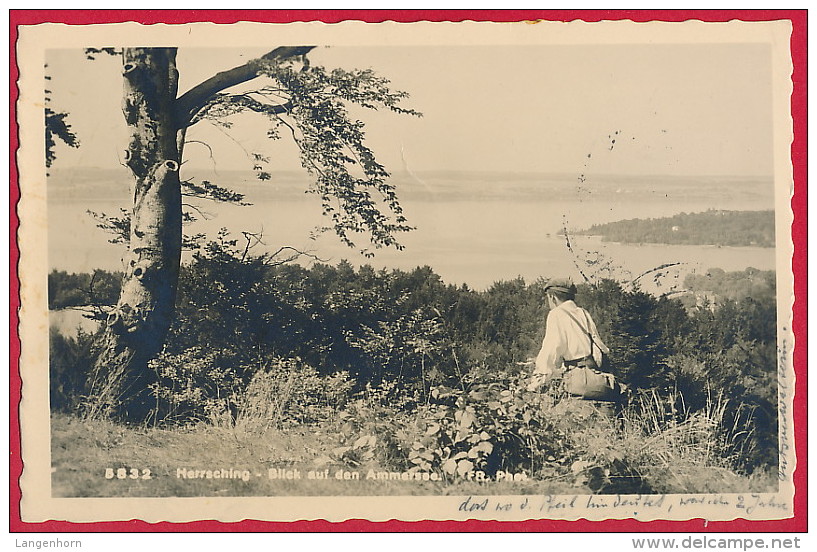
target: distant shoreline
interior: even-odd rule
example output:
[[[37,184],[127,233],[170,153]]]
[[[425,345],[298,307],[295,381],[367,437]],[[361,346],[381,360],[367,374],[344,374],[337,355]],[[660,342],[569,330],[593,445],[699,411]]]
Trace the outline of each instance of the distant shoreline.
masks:
[[[695,213],[682,213],[669,217],[643,219],[639,218],[594,225],[588,229],[576,232],[576,235],[601,237],[602,241],[631,245],[643,244],[708,246],[717,247],[746,247],[775,248],[774,210],[753,211],[711,210]]]
[[[714,249],[709,246],[629,245],[576,235],[575,229],[638,217],[668,217],[683,211],[696,212],[714,207],[733,210],[769,209],[773,204],[771,182],[725,182],[640,179],[626,182],[591,179],[579,190],[575,178],[516,180],[512,177],[476,179],[475,174],[454,174],[455,178],[434,179],[417,172],[417,180],[404,179],[396,183],[405,215],[417,229],[399,237],[404,250],[378,249],[374,259],[365,259],[328,232],[311,240],[311,231],[325,223],[317,196],[305,193],[304,182],[280,173],[272,182],[259,183],[249,175],[222,174],[213,182],[246,194],[250,206],[196,204],[209,215],[185,227],[185,234],[205,233],[212,240],[221,227],[240,237],[242,231],[263,233],[266,245],[260,245],[255,252],[274,251],[283,244],[310,251],[331,262],[346,258],[356,265],[371,264],[377,267],[409,269],[428,264],[448,282],[463,283],[480,290],[498,281],[521,276],[527,279],[560,274],[581,278],[576,264],[602,270],[597,252],[620,270],[638,274],[659,264],[677,262],[702,270],[716,265],[728,270],[742,270],[747,267],[770,268],[776,266],[773,248]],[[81,171],[71,176],[55,171],[49,179],[48,200],[48,254],[50,267],[69,271],[120,270],[124,247],[108,243],[109,236],[97,227],[87,210],[112,214],[129,201],[128,179],[107,179]],[[573,244],[572,252],[558,233],[565,226]]]

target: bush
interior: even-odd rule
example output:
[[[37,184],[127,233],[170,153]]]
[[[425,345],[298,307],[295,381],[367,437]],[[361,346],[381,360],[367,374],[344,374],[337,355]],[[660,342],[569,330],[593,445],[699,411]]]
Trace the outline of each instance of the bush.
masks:
[[[235,398],[244,386],[241,376],[233,365],[233,359],[221,351],[192,347],[178,354],[174,354],[164,351],[155,359],[150,362],[149,366],[154,372],[156,381],[150,385],[151,394],[155,400],[152,416],[154,421],[164,423],[197,421],[211,419],[218,413],[234,411],[235,405]]]
[[[413,408],[397,409],[387,406],[372,397],[389,395],[387,391],[373,394],[352,404],[341,416],[344,423],[342,433],[347,436],[346,445],[337,451],[340,461],[376,462],[385,467],[411,471],[436,471],[449,478],[464,477],[470,472],[481,471],[490,476],[499,471],[537,473],[547,470],[551,464],[558,464],[566,454],[567,440],[546,415],[551,398],[546,395],[524,392],[520,386],[495,383],[477,384],[466,390],[437,386],[432,389],[427,401]],[[404,406],[411,403],[411,399],[405,399]]]
[[[237,395],[236,402],[237,412],[234,426],[243,430],[263,432],[268,429],[297,425],[309,425],[325,423],[333,419],[349,399],[353,383],[349,378],[347,373],[339,373],[329,376],[321,376],[315,369],[303,365],[296,360],[272,358],[263,370],[255,373],[244,390]]]
[[[536,473],[547,469],[547,458],[560,459],[566,455],[567,438],[546,414],[553,401],[551,396],[526,392],[521,386],[492,383],[475,385],[466,391],[438,387],[435,394],[440,403],[420,410],[419,417],[425,426],[423,438],[413,444],[413,453],[410,459],[416,465],[427,468],[436,462],[447,475],[461,475],[475,469],[483,471],[490,476],[499,471]]]
[[[235,426],[250,432],[262,432],[268,429],[300,424],[314,424],[330,420],[348,399],[352,385],[346,373],[340,373],[330,376],[322,376],[314,369],[295,359],[266,358],[253,365],[240,364],[236,358],[219,351],[208,351],[195,346],[180,354],[162,353],[151,365],[159,380],[150,386],[155,401],[154,418],[163,423],[205,421],[218,425]]]
[[[767,491],[771,480],[758,477],[750,481],[740,472],[741,443],[750,419],[734,424],[727,419],[730,403],[721,395],[712,395],[703,408],[691,411],[680,394],[641,393],[618,417],[607,417],[590,403],[563,395],[555,386],[546,393],[529,393],[512,380],[476,384],[467,390],[433,387],[429,402],[416,405],[405,399],[400,406],[389,406],[386,397],[396,398],[391,390],[378,388],[350,403],[339,416],[338,432],[343,442],[333,452],[336,461],[357,466],[365,465],[410,472],[436,472],[449,481],[471,477],[480,470],[488,480],[499,471],[522,473],[535,480],[563,483],[575,489],[603,493],[650,493]]]
[[[87,391],[86,384],[90,376],[94,361],[92,351],[94,336],[80,330],[75,338],[64,336],[52,327],[49,333],[49,367],[50,399],[51,409],[55,411],[70,412],[76,411],[82,403],[84,395]]]
[[[764,363],[751,359],[758,354],[758,348],[737,345],[726,351],[696,357],[689,355],[673,355],[668,361],[671,370],[673,395],[683,398],[683,404],[677,406],[678,410],[690,413],[705,412],[710,408],[716,389],[718,401],[723,403],[720,425],[724,432],[728,431],[728,450],[724,451],[740,469],[750,473],[758,468],[776,469],[778,460],[777,447],[778,430],[776,406],[776,373],[759,367]]]
[[[339,439],[339,445],[331,451],[334,460],[353,466],[376,463],[379,467],[391,467],[401,470],[408,470],[411,466],[407,461],[406,436],[412,432],[418,400],[417,392],[403,388],[392,382],[385,382],[378,386],[367,385],[365,389],[357,394],[338,415],[333,428]]]

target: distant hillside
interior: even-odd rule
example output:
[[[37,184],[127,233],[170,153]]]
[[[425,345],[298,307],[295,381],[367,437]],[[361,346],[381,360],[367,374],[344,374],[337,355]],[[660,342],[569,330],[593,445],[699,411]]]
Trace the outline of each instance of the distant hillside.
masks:
[[[750,267],[742,271],[725,271],[719,268],[712,268],[701,274],[688,274],[684,280],[684,287],[697,297],[709,299],[713,301],[723,300],[740,301],[750,297],[756,300],[765,300],[774,302],[776,295],[776,274],[775,270],[763,271]]]
[[[583,235],[601,235],[603,240],[624,243],[653,243],[679,245],[704,245],[774,247],[775,240],[774,219],[774,211],[739,211],[710,210],[700,213],[682,213],[671,217],[651,219],[634,219],[596,225],[577,233]]]

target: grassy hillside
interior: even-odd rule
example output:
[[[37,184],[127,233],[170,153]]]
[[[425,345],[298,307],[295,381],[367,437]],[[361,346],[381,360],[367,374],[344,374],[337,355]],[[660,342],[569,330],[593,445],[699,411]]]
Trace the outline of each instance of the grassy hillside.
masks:
[[[385,479],[382,472],[403,473],[383,467],[373,460],[364,465],[333,460],[331,456],[339,444],[339,435],[314,427],[270,431],[261,433],[204,424],[182,429],[137,428],[101,421],[84,420],[64,415],[55,415],[52,419],[52,491],[54,497],[175,497],[220,496],[440,495],[477,493],[506,494],[554,494],[591,492],[587,488],[560,480],[493,481],[489,484],[466,480],[427,481]],[[223,469],[239,477],[208,478],[206,470],[219,471]],[[347,479],[338,478],[338,471],[347,473]],[[190,470],[201,470],[205,473],[190,474]],[[270,479],[270,468],[277,478]]]
[[[550,394],[529,394],[517,389],[505,390],[486,402],[466,401],[457,409],[431,405],[410,415],[367,398],[353,402],[334,418],[318,424],[266,426],[267,418],[240,417],[234,422],[210,420],[188,425],[164,428],[126,425],[59,414],[52,415],[52,488],[54,497],[127,497],[387,495],[546,494],[635,494],[775,492],[778,483],[772,470],[759,470],[745,476],[730,468],[731,459],[723,454],[727,444],[719,434],[724,405],[716,401],[707,412],[669,420],[659,397],[643,397],[624,412],[620,422],[608,419],[570,399],[556,402]]]
[[[564,394],[556,382],[545,392],[529,392],[530,367],[526,360],[539,351],[547,311],[542,302],[544,282],[502,281],[483,292],[445,284],[429,267],[389,272],[348,265],[277,266],[214,243],[182,269],[176,318],[163,351],[150,362],[147,389],[110,410],[114,422],[82,417],[99,410],[89,403],[87,384],[93,373],[93,336],[82,332],[73,337],[50,332],[53,488],[58,496],[226,496],[373,494],[748,492],[765,490],[776,482],[778,443],[775,299],[767,280],[754,272],[737,275],[711,273],[720,290],[730,290],[748,278],[764,280],[766,293],[720,300],[699,308],[622,287],[609,279],[579,286],[576,302],[588,309],[611,353],[603,366],[633,391],[618,418],[609,419]],[[52,279],[54,293],[63,294],[74,279],[62,274]]]

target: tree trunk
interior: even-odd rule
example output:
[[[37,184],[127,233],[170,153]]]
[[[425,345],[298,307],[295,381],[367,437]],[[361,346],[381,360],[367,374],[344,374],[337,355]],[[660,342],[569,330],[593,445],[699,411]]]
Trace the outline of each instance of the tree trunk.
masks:
[[[182,244],[182,209],[179,176],[184,132],[177,123],[175,109],[178,79],[175,48],[126,48],[123,52],[124,98],[123,111],[131,135],[125,157],[126,163],[133,175],[133,200],[129,250],[125,258],[125,273],[120,297],[114,310],[110,313],[98,344],[99,352],[90,383],[88,415],[117,415],[132,419],[144,418],[149,410],[148,361],[160,351],[173,318]]]
[[[85,414],[92,417],[113,415],[132,420],[143,419],[149,414],[150,402],[148,361],[160,351],[173,318],[181,255],[182,235],[182,208],[179,175],[186,129],[198,111],[222,90],[257,77],[261,67],[257,59],[217,74],[194,87],[177,99],[178,77],[175,48],[124,48],[123,54],[124,98],[123,112],[130,131],[130,142],[124,157],[134,179],[129,251],[125,259],[125,271],[121,294],[116,306],[109,316],[97,345],[98,355],[88,386],[89,394]],[[269,61],[303,58],[314,46],[278,47],[259,59]],[[286,110],[286,106],[273,106],[281,112]]]

